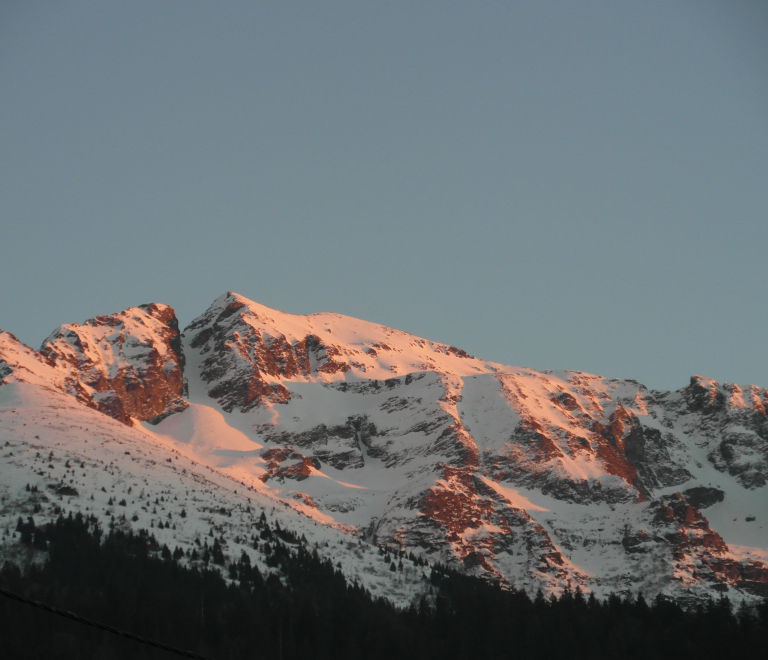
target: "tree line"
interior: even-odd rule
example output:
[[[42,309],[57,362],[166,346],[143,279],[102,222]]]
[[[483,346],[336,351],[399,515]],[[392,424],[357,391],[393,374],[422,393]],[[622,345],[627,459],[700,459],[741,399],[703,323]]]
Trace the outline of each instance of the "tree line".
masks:
[[[217,660],[265,659],[286,660],[374,660],[521,659],[689,659],[762,657],[768,645],[768,604],[734,610],[726,596],[686,609],[670,600],[612,597],[602,600],[568,589],[559,597],[528,597],[524,592],[504,589],[436,564],[424,589],[431,593],[418,604],[402,611],[346,579],[339,569],[304,542],[283,531],[271,538],[269,564],[280,572],[263,575],[246,554],[227,565],[217,542],[211,549],[211,561],[222,568],[190,565],[181,550],[161,546],[148,531],[102,530],[95,517],[68,516],[42,526],[20,519],[17,528],[22,544],[45,552],[43,562],[34,562],[23,570],[8,562],[0,570],[0,586],[26,597]],[[0,646],[7,658],[170,659],[169,654],[4,598],[0,598]]]

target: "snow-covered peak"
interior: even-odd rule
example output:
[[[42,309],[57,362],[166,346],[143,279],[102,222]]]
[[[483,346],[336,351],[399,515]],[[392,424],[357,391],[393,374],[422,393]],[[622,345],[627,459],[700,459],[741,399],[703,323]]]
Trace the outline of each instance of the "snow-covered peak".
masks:
[[[151,303],[113,314],[86,320],[82,325],[70,324],[59,326],[43,343],[40,353],[49,364],[54,365],[63,378],[64,389],[80,400],[129,425],[132,418],[146,420],[186,406],[181,400],[183,360],[177,322],[173,309],[166,305]]]
[[[372,378],[385,379],[395,375],[428,369],[461,376],[498,371],[503,366],[474,358],[458,348],[419,337],[378,324],[334,313],[318,313],[307,315],[287,314],[261,305],[230,291],[218,298],[204,314],[193,321],[185,331],[185,335],[199,337],[202,331],[227,328],[232,331],[260,333],[261,339],[267,346],[276,340],[294,346],[314,336],[317,344],[328,348],[336,363],[347,366],[336,371],[302,374],[303,378],[327,377],[332,373],[338,374],[350,371],[352,375],[368,379]],[[338,375],[331,379],[342,378]]]
[[[91,358],[97,358],[114,373],[128,359],[123,346],[127,343],[135,347],[143,346],[148,347],[156,343],[158,337],[169,337],[174,331],[178,334],[178,324],[173,309],[167,305],[151,303],[109,315],[102,315],[86,320],[81,324],[67,324],[59,326],[44,341],[40,350],[43,354],[55,356],[56,361],[76,362],[82,351],[86,351]],[[168,356],[172,350],[169,343],[161,343],[153,347],[164,356]]]
[[[424,339],[385,326],[333,313],[294,315],[270,309],[229,291],[217,299],[204,314],[194,320],[184,331],[184,351],[190,363],[188,373],[190,392],[194,399],[212,397],[226,410],[248,410],[264,402],[279,403],[291,398],[286,382],[316,382],[385,380],[420,372],[431,371],[455,378],[484,373],[497,373],[503,366],[477,359],[454,347]]]

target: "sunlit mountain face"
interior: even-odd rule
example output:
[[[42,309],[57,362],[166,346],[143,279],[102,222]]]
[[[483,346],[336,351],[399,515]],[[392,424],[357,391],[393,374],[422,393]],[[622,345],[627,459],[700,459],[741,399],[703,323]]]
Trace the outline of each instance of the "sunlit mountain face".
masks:
[[[543,372],[488,362],[455,348],[372,323],[335,314],[290,315],[227,292],[181,332],[172,307],[152,303],[56,329],[35,352],[6,332],[0,332],[0,443],[2,447],[0,528],[12,529],[20,515],[48,519],[63,510],[95,515],[106,525],[149,530],[193,565],[214,537],[228,559],[237,560],[244,551],[263,572],[274,570],[260,535],[262,517],[339,565],[347,578],[402,606],[429,594],[428,565],[436,562],[533,594],[579,588],[586,593],[665,594],[687,602],[727,593],[732,599],[753,601],[768,594],[768,496],[768,390],[695,377],[677,392],[649,390],[640,383],[569,371]],[[0,549],[7,557],[16,552],[13,537],[6,532]]]

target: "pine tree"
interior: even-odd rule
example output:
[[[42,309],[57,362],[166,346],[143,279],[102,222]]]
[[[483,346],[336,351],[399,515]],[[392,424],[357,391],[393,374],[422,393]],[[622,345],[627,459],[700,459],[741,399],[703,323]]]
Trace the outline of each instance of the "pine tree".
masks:
[[[222,549],[218,539],[214,539],[214,542],[211,554],[211,558],[214,564],[219,565],[224,565],[225,561]]]

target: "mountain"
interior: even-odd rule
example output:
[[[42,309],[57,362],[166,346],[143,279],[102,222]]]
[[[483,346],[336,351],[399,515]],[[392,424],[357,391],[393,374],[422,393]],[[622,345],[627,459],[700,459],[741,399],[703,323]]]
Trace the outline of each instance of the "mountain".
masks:
[[[674,393],[650,390],[633,380],[609,379],[574,371],[537,371],[480,360],[459,349],[371,323],[335,314],[289,315],[227,292],[181,332],[172,308],[154,303],[57,329],[36,352],[0,332],[0,443],[3,447],[1,526],[10,531],[19,515],[47,516],[62,508],[100,516],[106,524],[149,529],[188,554],[216,538],[230,559],[247,552],[268,572],[270,555],[256,523],[265,511],[268,529],[286,530],[341,566],[347,578],[402,606],[430,593],[424,566],[436,562],[533,594],[539,589],[556,594],[569,587],[595,593],[664,594],[687,603],[724,593],[747,602],[768,595],[768,416],[768,390],[696,377]],[[12,532],[5,531],[2,553],[17,556]]]

